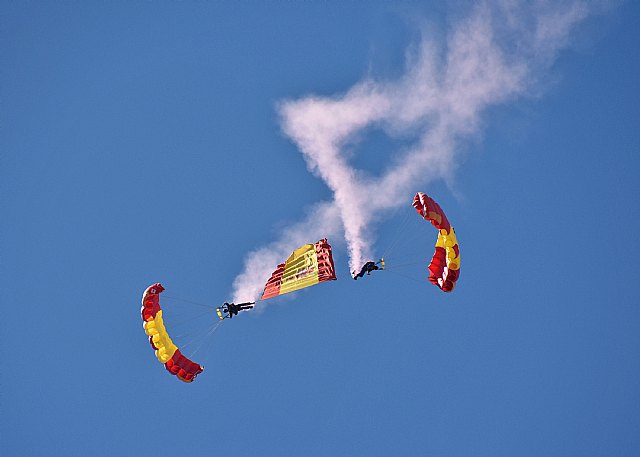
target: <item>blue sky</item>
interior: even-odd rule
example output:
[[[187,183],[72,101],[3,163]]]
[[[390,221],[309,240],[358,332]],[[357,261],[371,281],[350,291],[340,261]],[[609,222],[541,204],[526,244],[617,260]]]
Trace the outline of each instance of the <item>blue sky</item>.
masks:
[[[0,440],[8,455],[121,455],[336,456],[638,455],[640,448],[640,308],[634,286],[638,276],[640,105],[639,7],[635,2],[524,6],[429,2],[301,2],[153,2],[3,2],[0,18],[0,164],[2,345],[6,363],[0,387]],[[192,385],[179,382],[157,362],[141,327],[140,298],[146,286],[159,281],[167,288],[167,315],[202,311],[195,303],[215,305],[248,293],[294,248],[325,236],[333,245],[338,280],[260,304],[257,309],[222,324],[192,357],[207,368]],[[424,191],[440,203],[455,227],[462,252],[462,273],[455,292],[446,295],[423,279],[437,234],[409,207],[415,191]],[[348,272],[359,256],[386,256],[389,268],[354,283]],[[196,341],[217,318],[207,314],[187,324],[178,341]]]

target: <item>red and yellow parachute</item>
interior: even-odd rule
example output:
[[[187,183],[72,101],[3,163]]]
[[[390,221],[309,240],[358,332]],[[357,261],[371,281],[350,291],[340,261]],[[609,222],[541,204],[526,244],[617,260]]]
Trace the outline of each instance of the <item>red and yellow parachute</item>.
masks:
[[[429,266],[429,281],[436,285],[445,292],[451,292],[454,288],[460,272],[460,255],[459,248],[454,230],[440,206],[428,196],[422,192],[418,192],[414,198],[413,202],[413,206],[416,210],[424,219],[430,221],[439,231],[434,254]]]
[[[313,244],[306,244],[294,251],[286,261],[278,266],[266,284],[261,299],[263,300],[314,285],[324,281],[335,280],[336,276],[331,247],[325,238]]]
[[[159,296],[165,289],[159,282],[148,287],[143,294],[141,313],[143,321],[143,327],[146,333],[159,361],[164,364],[167,370],[185,382],[192,382],[200,372],[204,371],[204,367],[192,361],[183,355],[170,338],[165,327],[159,301]]]

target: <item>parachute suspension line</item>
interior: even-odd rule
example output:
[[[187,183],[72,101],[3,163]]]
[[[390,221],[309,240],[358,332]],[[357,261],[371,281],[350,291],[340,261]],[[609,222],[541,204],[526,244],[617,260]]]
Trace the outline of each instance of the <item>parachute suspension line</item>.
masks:
[[[168,296],[166,295],[162,297],[165,299],[173,300],[173,301],[186,303],[215,310],[216,307],[210,304],[205,304],[188,300],[183,299],[178,297]]]
[[[213,324],[209,325],[206,330],[202,335],[193,336],[187,341],[181,345],[182,351],[185,356],[191,357],[195,354],[195,350],[188,354],[185,348],[193,348],[195,345],[196,349],[201,343],[209,334],[212,328],[216,326]]]
[[[207,353],[211,353],[213,345],[214,345],[215,340],[216,339],[212,336],[205,340],[206,344],[204,348],[204,353],[209,354]],[[222,323],[222,321],[218,321],[215,328],[212,329],[211,334],[211,335],[217,331]]]
[[[193,332],[191,330],[185,329],[185,326],[190,323],[196,321],[200,319],[205,315],[211,313],[206,312],[187,318],[181,320],[177,322],[173,322],[173,318],[170,326],[173,330],[172,335],[176,340],[191,337]],[[176,327],[181,333],[175,332]],[[209,326],[206,330],[208,331]]]
[[[385,265],[385,270],[390,270],[388,269],[394,270],[398,268],[406,267],[409,266],[422,265],[426,263],[425,261],[421,260],[422,261],[417,261],[413,262],[398,264],[392,264],[390,268],[386,266]]]
[[[205,310],[192,315],[191,316],[179,318],[177,320],[174,316],[171,320],[171,327],[178,327],[196,320],[206,315],[210,315],[215,316],[215,312],[210,310]]]
[[[386,248],[382,252],[381,258],[387,258],[393,251],[400,241],[408,224],[409,218],[412,213],[407,211]]]
[[[212,305],[204,304],[175,297],[169,296],[164,296],[165,301],[174,302],[165,308],[165,313],[172,315],[169,326],[173,329],[172,336],[175,340],[187,338],[188,342],[185,346],[191,345],[194,341],[198,341],[202,336],[192,337],[192,331],[187,329],[188,325],[199,320],[208,315],[217,318],[215,309]],[[195,309],[185,305],[194,305],[200,308]],[[209,327],[205,329],[208,331]]]
[[[212,334],[216,332],[222,323],[223,322],[219,320],[211,326],[207,333],[198,339],[198,340],[188,344],[185,344],[184,347],[188,346],[192,344],[196,344],[199,340],[200,342],[194,350],[189,354],[189,359],[196,355]]]
[[[391,273],[402,277],[409,280],[422,284],[424,283],[424,280],[420,280],[416,278],[399,272],[395,270],[390,270]]]

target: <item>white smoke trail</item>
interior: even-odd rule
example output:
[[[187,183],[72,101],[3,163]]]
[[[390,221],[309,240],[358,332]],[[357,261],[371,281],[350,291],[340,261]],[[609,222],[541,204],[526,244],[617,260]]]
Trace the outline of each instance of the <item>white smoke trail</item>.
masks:
[[[478,132],[482,114],[488,107],[509,101],[530,91],[567,42],[571,29],[588,15],[588,7],[582,2],[554,2],[523,3],[504,1],[497,4],[475,6],[471,12],[452,26],[443,45],[425,36],[408,56],[405,75],[397,81],[383,82],[366,79],[343,94],[333,97],[308,96],[299,100],[284,101],[279,106],[282,129],[300,149],[311,172],[323,179],[333,193],[333,200],[320,205],[319,209],[285,233],[282,239],[248,255],[243,272],[234,280],[234,300],[256,300],[272,271],[298,246],[325,237],[331,240],[343,236],[348,248],[351,272],[371,258],[370,236],[364,236],[364,230],[382,213],[407,202],[417,190],[433,179],[452,177],[456,163],[456,147],[459,142]],[[404,151],[389,151],[389,165],[379,177],[351,167],[345,150],[365,128],[379,128],[392,137],[413,138]]]

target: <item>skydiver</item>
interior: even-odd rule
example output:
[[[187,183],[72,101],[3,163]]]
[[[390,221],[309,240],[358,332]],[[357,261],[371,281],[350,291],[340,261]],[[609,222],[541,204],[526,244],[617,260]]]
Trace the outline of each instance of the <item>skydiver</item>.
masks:
[[[255,302],[247,302],[238,304],[230,303],[225,302],[221,308],[223,313],[228,315],[224,317],[232,318],[235,315],[237,315],[239,311],[253,309]]]
[[[353,280],[357,280],[359,276],[360,278],[364,276],[364,274],[370,275],[370,272],[381,268],[376,265],[376,262],[371,261],[367,261],[364,265],[359,273],[354,275]]]

